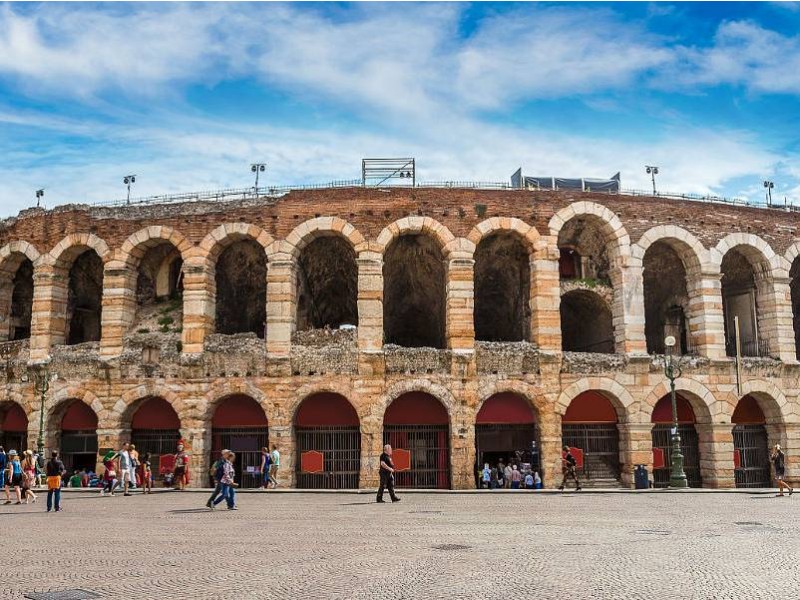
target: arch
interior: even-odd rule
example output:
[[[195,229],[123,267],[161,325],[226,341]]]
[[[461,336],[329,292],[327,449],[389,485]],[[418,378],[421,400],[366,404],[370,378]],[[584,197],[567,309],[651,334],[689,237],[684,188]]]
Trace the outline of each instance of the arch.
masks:
[[[441,402],[449,416],[453,411],[457,401],[447,387],[430,381],[431,380],[421,379],[408,379],[402,380],[390,386],[373,406],[371,414],[382,421],[385,413],[388,407],[395,399],[404,394],[410,392],[423,392],[429,394]]]
[[[131,429],[172,429],[179,430],[181,427],[181,421],[179,416],[172,405],[162,397],[158,396],[151,396],[149,397],[140,399],[135,405],[131,419]]]
[[[260,470],[262,456],[261,449],[269,445],[268,417],[262,405],[252,396],[244,394],[231,394],[218,399],[215,403],[211,417],[211,441],[210,452],[211,460],[218,458],[221,450],[225,448],[230,449],[237,453],[237,459],[234,465],[237,481],[244,487],[262,487],[264,482]]]
[[[498,394],[505,393],[513,393],[525,399],[530,405],[537,416],[549,414],[552,406],[547,402],[546,397],[541,388],[521,381],[511,380],[501,380],[482,383],[478,390],[478,401],[475,407],[475,415],[479,412],[488,399]]]
[[[19,241],[13,241],[0,248],[0,341],[26,339],[30,337],[32,324],[34,285],[34,264],[40,256],[36,248],[27,242]]]
[[[784,277],[788,276],[788,270],[785,266],[781,257],[775,253],[769,244],[757,235],[739,232],[729,234],[722,238],[710,252],[711,262],[716,265],[720,266],[724,257],[731,249],[739,249],[755,268],[762,267],[762,275],[770,276],[779,275]]]
[[[491,396],[482,402],[481,406],[476,415],[476,424],[532,424],[536,422],[537,418],[536,410],[526,397],[514,392],[499,392]]]
[[[402,236],[412,234],[422,234],[432,237],[437,243],[444,257],[447,258],[452,247],[457,244],[455,237],[447,227],[430,217],[414,216],[408,216],[392,223],[385,227],[377,237],[375,250],[383,255],[391,242]]]
[[[69,403],[77,400],[82,402],[96,414],[98,419],[98,427],[104,429],[113,429],[118,425],[113,416],[113,412],[107,409],[94,393],[76,386],[63,386],[52,393],[48,406],[46,418],[48,431],[55,431],[60,429],[60,420]],[[30,416],[32,420],[39,419],[37,410],[36,417]]]
[[[630,237],[617,215],[607,207],[593,202],[581,201],[569,205],[559,210],[550,220],[548,224],[551,236],[557,239],[564,225],[575,217],[586,216],[595,219],[599,224],[609,243],[615,248],[620,256],[630,256]]]
[[[233,394],[222,398],[217,402],[211,418],[212,427],[217,428],[268,427],[268,417],[262,406],[251,396],[243,394]]]
[[[187,252],[195,246],[179,232],[170,227],[157,225],[143,228],[130,235],[121,246],[119,250],[119,259],[129,267],[136,268],[146,251],[162,243],[169,243],[177,249],[184,261],[188,258]]]
[[[339,217],[317,217],[303,222],[292,230],[285,238],[285,242],[289,244],[291,256],[296,260],[304,248],[314,240],[324,235],[334,235],[345,239],[357,254],[366,244],[364,236],[352,225]]]
[[[73,262],[78,255],[82,254],[85,250],[90,249],[94,250],[104,263],[109,259],[111,255],[109,247],[106,242],[94,234],[80,233],[74,233],[68,235],[64,238],[51,250],[49,254],[54,263],[63,267],[67,266]]]
[[[766,424],[766,416],[755,396],[748,394],[741,397],[738,401],[731,417],[731,422],[736,425],[743,424]]]
[[[693,234],[681,227],[674,225],[659,225],[648,229],[633,246],[631,250],[632,258],[640,264],[650,246],[659,241],[670,245],[676,252],[684,263],[685,269],[701,269],[703,265],[707,265],[710,261],[710,253]]]
[[[191,406],[173,391],[163,386],[160,386],[153,382],[148,381],[124,392],[114,405],[113,413],[117,418],[122,429],[130,427],[133,416],[143,403],[152,398],[161,398],[169,404],[180,418],[192,418]]]
[[[728,407],[724,401],[718,402],[713,393],[702,384],[693,379],[681,378],[676,381],[676,393],[682,395],[691,406],[697,423],[724,422]],[[642,409],[646,409],[649,415],[655,408],[657,403],[670,393],[669,384],[662,380],[648,393],[642,404]]]
[[[798,422],[797,412],[793,404],[789,402],[783,391],[770,381],[759,379],[749,379],[741,386],[741,397],[748,396],[754,397],[765,416],[767,423],[772,424],[784,425],[791,422]]]
[[[384,425],[449,425],[449,417],[447,409],[441,401],[430,393],[418,391],[409,391],[392,400],[384,414]]]
[[[296,427],[359,426],[359,417],[356,410],[352,404],[345,396],[330,392],[319,392],[306,397],[299,403],[293,421]]]
[[[266,255],[267,249],[275,240],[261,227],[240,222],[235,223],[227,223],[219,226],[206,235],[199,245],[199,249],[206,261],[212,265],[216,265],[216,260],[224,249],[237,241],[245,239],[253,240],[263,247]]]
[[[498,233],[509,233],[520,239],[524,244],[532,256],[536,249],[536,244],[540,237],[540,235],[536,228],[517,218],[499,217],[491,217],[477,224],[468,234],[467,239],[476,247],[486,238]]]
[[[590,289],[576,288],[567,292],[561,297],[560,310],[562,337],[562,349],[566,351],[607,353],[614,353],[615,346],[614,315],[606,300],[599,294]]]
[[[217,407],[228,397],[236,395],[248,396],[256,401],[267,416],[268,423],[272,421],[271,407],[267,397],[262,390],[247,380],[236,380],[222,379],[214,382],[204,396],[204,400],[198,411],[197,417],[204,423],[210,425]]]
[[[618,420],[618,416],[616,408],[605,394],[593,390],[589,390],[581,393],[573,398],[562,418],[562,423],[583,423],[587,424],[604,423],[612,423],[616,424]]]
[[[31,243],[20,240],[14,240],[4,245],[0,250],[0,271],[7,271],[7,261],[11,260],[14,255],[20,255],[25,257],[35,264],[40,257],[40,252]]]
[[[638,413],[638,404],[626,388],[613,379],[602,377],[590,377],[578,380],[562,391],[556,403],[556,412],[563,417],[566,413],[572,400],[583,392],[592,391],[600,393],[611,403],[615,410],[619,423],[625,423],[631,420],[631,416]]]
[[[13,400],[8,399],[0,403],[0,444],[6,452],[11,449],[16,449],[19,451],[27,448],[27,435],[29,423],[28,417],[23,406],[20,403]]]

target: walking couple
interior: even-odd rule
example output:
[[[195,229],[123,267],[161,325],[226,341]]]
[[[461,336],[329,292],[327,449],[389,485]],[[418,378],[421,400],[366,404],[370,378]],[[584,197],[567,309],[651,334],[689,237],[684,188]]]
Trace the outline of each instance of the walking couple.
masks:
[[[225,449],[221,451],[221,457],[212,466],[210,473],[215,483],[215,488],[205,505],[212,510],[225,499],[228,510],[237,510],[235,502],[235,488],[239,486],[235,481],[235,473],[234,464],[236,457],[235,453],[229,450]]]

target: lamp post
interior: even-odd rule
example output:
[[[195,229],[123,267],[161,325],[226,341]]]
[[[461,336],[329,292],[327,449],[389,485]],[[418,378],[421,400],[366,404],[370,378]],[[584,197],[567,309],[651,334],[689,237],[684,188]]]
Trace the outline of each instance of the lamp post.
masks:
[[[49,389],[50,381],[58,378],[55,374],[51,374],[46,364],[41,364],[37,366],[29,369],[33,380],[35,392],[40,395],[40,415],[39,432],[37,440],[37,450],[41,462],[44,458],[45,441],[44,426],[44,421],[46,394]]]
[[[130,194],[131,186],[136,180],[136,174],[132,175],[128,175],[123,178],[123,182],[127,187],[127,203],[130,204]]]
[[[768,206],[771,206],[772,198],[772,189],[774,189],[774,182],[767,180],[763,181],[763,185],[766,191],[765,194]]]
[[[251,172],[255,173],[255,184],[254,188],[256,192],[258,192],[259,174],[265,172],[266,168],[266,163],[255,163],[251,165]]]
[[[670,383],[670,389],[672,412],[673,419],[671,440],[672,444],[671,461],[670,488],[687,488],[688,486],[686,475],[684,471],[684,458],[681,449],[681,439],[678,430],[678,423],[677,404],[675,386],[675,380],[681,376],[681,369],[678,363],[673,356],[673,349],[676,343],[675,336],[667,336],[665,339],[665,345],[666,349],[664,371]]]
[[[657,191],[656,186],[655,177],[659,172],[659,166],[646,166],[646,173],[651,175],[653,190],[653,196],[657,195]]]

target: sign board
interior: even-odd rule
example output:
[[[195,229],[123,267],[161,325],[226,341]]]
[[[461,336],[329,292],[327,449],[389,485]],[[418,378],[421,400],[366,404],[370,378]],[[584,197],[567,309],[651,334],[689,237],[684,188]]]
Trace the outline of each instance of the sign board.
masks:
[[[409,471],[411,468],[411,458],[409,450],[401,449],[394,449],[392,459],[396,471]]]
[[[306,451],[301,454],[301,471],[304,473],[321,473],[324,469],[324,454],[317,451]]]

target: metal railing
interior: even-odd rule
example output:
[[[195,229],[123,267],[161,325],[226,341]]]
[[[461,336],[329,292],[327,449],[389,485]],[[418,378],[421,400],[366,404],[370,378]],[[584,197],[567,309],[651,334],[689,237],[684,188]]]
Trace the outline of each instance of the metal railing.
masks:
[[[754,357],[767,358],[771,357],[770,350],[769,340],[765,339],[758,339],[760,340],[741,341],[741,353],[743,357]],[[736,356],[736,343],[735,338],[728,338],[726,341],[726,352],[727,356]]]

